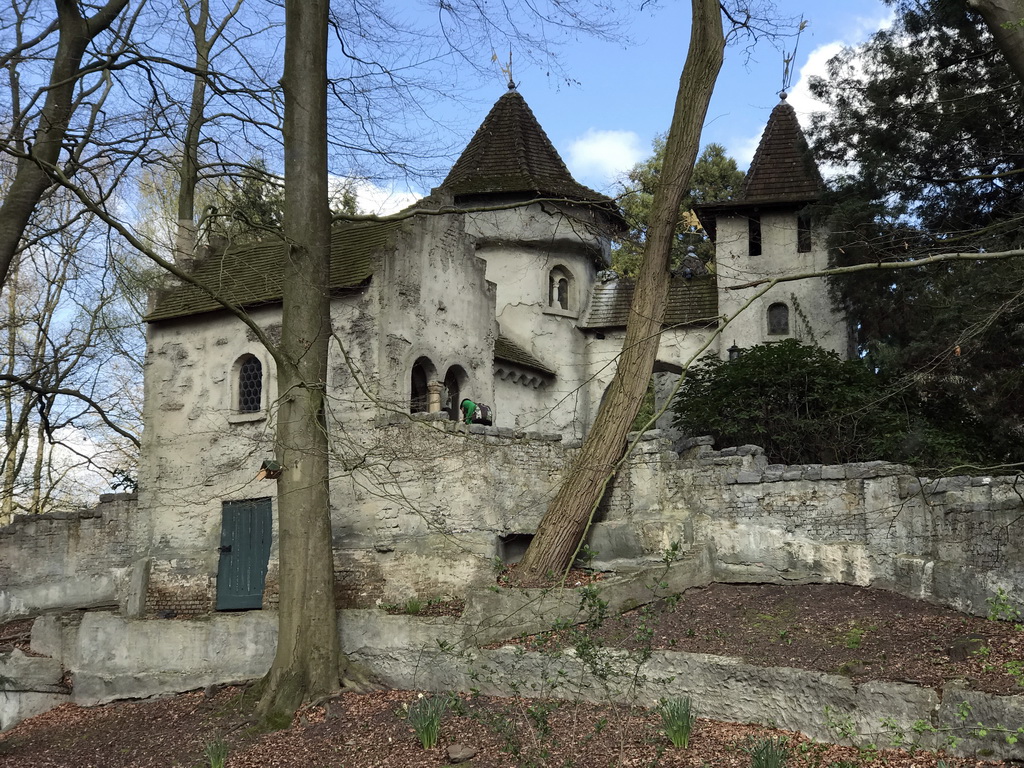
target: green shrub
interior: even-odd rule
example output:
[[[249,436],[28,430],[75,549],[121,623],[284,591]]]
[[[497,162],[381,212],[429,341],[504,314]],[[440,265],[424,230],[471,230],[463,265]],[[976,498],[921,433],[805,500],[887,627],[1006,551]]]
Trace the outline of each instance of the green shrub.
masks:
[[[204,745],[204,755],[207,761],[209,768],[224,768],[229,749],[226,742],[219,738]]]
[[[690,436],[713,435],[719,448],[747,444],[762,446],[771,462],[784,464],[839,463],[880,459],[932,466],[946,466],[963,460],[969,455],[960,425],[952,421],[938,425],[902,386],[891,386],[860,360],[845,361],[835,353],[789,339],[775,343],[750,347],[734,362],[708,357],[689,369],[673,405],[676,426]]]
[[[695,719],[691,706],[691,701],[689,697],[662,699],[657,710],[662,719],[663,729],[666,735],[675,747],[687,748]]]
[[[416,700],[408,709],[407,719],[420,741],[425,750],[434,747],[438,740],[440,724],[448,705],[449,699],[445,697],[427,696]]]
[[[751,768],[785,768],[789,754],[786,741],[783,737],[765,739],[749,749],[749,753],[751,757]]]

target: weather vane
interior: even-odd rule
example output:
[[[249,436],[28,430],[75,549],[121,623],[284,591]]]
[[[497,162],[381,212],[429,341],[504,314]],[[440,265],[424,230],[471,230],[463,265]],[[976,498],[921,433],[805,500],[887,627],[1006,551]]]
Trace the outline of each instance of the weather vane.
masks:
[[[802,16],[796,33],[793,52],[789,54],[783,54],[783,67],[782,88],[780,94],[781,98],[785,98],[786,94],[790,89],[792,83],[794,68],[794,64],[801,34],[808,24],[808,23]]]
[[[507,67],[499,66],[500,71],[508,78],[508,86],[509,90],[513,90],[516,88],[516,84],[513,79],[512,69],[513,61],[512,49],[510,45],[509,52],[508,63]],[[498,58],[496,52],[492,52],[492,62],[497,62]]]

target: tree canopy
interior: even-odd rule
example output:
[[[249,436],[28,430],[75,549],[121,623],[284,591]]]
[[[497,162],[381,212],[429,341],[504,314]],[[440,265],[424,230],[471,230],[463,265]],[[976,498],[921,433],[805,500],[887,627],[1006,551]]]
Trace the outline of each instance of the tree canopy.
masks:
[[[735,160],[727,156],[725,147],[712,143],[704,147],[693,169],[690,190],[679,208],[679,219],[675,232],[671,257],[673,266],[677,267],[686,255],[688,246],[693,246],[697,254],[706,264],[713,255],[712,247],[692,212],[694,207],[702,203],[731,199],[740,190],[745,174],[739,170]],[[620,199],[620,205],[630,229],[613,256],[613,267],[622,274],[629,276],[635,275],[643,256],[649,219],[656,190],[660,182],[665,150],[665,136],[659,136],[654,139],[652,156],[634,166],[628,173],[629,184]]]
[[[812,92],[830,108],[815,118],[809,134],[819,161],[844,169],[826,203],[831,217],[833,262],[838,266],[914,259],[940,252],[989,252],[1021,248],[1024,201],[1024,158],[1018,128],[1024,118],[1024,88],[995,46],[981,18],[953,0],[899,0],[893,27],[877,32],[864,46],[846,49],[829,63],[829,77],[812,81]],[[953,423],[975,447],[974,461],[994,463],[1024,460],[1024,404],[1018,396],[1024,382],[1024,268],[1020,258],[996,262],[965,260],[891,273],[862,273],[833,280],[834,297],[850,314],[860,351],[875,370],[911,389],[936,419]]]
[[[770,462],[783,464],[836,463],[873,460],[900,461],[923,467],[947,466],[970,460],[979,450],[956,418],[942,418],[929,403],[918,399],[915,392],[875,372],[861,360],[844,360],[836,353],[788,339],[779,343],[753,346],[732,362],[708,356],[688,371],[672,406],[676,414],[675,425],[689,435],[714,435],[718,448],[751,444],[763,447]],[[948,415],[963,418],[963,413],[954,408]]]

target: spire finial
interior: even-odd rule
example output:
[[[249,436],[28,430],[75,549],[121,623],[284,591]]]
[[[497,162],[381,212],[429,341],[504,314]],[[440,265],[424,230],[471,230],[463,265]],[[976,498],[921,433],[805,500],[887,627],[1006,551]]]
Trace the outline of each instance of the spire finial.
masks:
[[[503,67],[498,64],[498,68],[509,80],[509,91],[515,91],[515,82],[512,78],[512,47],[510,44],[509,49],[509,67]],[[498,53],[492,52],[490,55],[490,60],[494,61],[498,61]]]

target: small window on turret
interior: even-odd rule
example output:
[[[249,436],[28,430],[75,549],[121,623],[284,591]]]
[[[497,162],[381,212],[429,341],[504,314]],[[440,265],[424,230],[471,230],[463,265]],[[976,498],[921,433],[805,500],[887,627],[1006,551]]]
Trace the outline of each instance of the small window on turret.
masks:
[[[769,335],[789,335],[789,310],[787,305],[783,303],[774,303],[768,307],[767,322],[767,330]]]
[[[811,226],[810,216],[800,214],[797,218],[797,250],[801,253],[809,253],[812,249]]]
[[[557,267],[552,269],[549,275],[549,307],[568,311],[570,308],[570,292],[572,276],[569,272],[562,267]]]
[[[760,217],[756,214],[752,214],[748,219],[748,241],[749,255],[754,256],[758,256],[762,254],[762,234]]]

